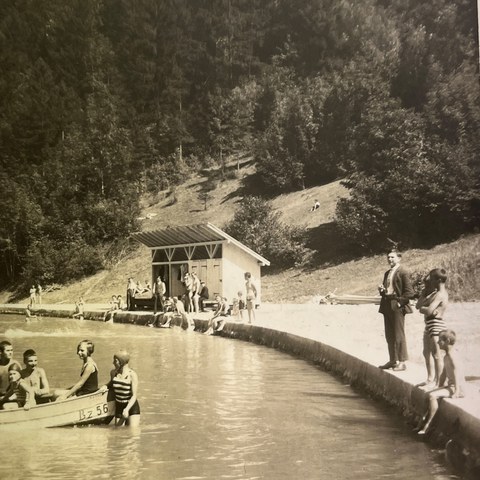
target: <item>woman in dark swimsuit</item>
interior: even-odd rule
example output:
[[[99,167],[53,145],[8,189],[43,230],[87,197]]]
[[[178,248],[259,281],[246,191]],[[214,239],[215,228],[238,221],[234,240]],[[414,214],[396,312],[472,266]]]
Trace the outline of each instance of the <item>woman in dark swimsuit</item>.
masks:
[[[64,400],[72,396],[80,396],[92,393],[98,390],[98,368],[91,356],[94,351],[94,344],[89,340],[84,340],[77,345],[77,354],[83,363],[79,381],[67,390],[59,391],[57,390],[54,395],[55,399]]]

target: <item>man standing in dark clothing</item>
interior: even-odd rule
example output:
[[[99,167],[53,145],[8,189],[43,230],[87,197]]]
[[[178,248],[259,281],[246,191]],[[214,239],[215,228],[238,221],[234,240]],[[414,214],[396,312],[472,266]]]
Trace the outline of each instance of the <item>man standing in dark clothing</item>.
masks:
[[[406,366],[405,362],[408,358],[405,331],[405,313],[411,313],[411,308],[408,301],[413,297],[414,293],[409,276],[406,270],[400,266],[401,254],[395,250],[388,253],[387,258],[390,268],[384,275],[383,284],[378,287],[381,298],[379,311],[384,317],[385,333],[389,354],[389,361],[384,365],[379,367],[383,369],[392,369],[395,371],[401,371],[406,370]]]
[[[209,294],[208,287],[207,287],[204,281],[201,282],[201,287],[200,291],[199,298],[200,311],[202,312],[206,311],[204,309],[204,301],[209,299]]]

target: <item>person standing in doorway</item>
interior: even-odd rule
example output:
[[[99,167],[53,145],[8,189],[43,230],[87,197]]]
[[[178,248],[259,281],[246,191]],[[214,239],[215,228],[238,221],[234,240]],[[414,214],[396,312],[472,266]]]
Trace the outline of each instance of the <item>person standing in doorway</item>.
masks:
[[[158,311],[163,312],[164,308],[164,303],[163,299],[166,292],[166,285],[160,275],[155,281],[153,288],[154,298],[154,316]]]
[[[413,312],[408,301],[413,297],[414,293],[408,273],[400,264],[402,254],[394,249],[387,254],[387,260],[391,268],[385,272],[382,284],[378,287],[381,298],[379,312],[384,316],[385,336],[388,345],[389,357],[389,362],[379,367],[383,369],[392,369],[395,371],[401,371],[406,370],[406,361],[408,357],[405,332],[405,314]]]

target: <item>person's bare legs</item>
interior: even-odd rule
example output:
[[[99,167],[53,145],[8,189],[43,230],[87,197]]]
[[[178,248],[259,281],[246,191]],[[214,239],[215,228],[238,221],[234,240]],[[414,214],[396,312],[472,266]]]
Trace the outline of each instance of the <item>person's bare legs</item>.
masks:
[[[443,370],[443,356],[440,348],[438,344],[438,336],[432,336],[431,339],[431,350],[434,361],[435,372],[435,376],[434,381],[437,386],[439,386],[439,381],[441,373]]]
[[[425,421],[422,429],[418,431],[418,435],[422,435],[426,434],[435,415],[437,411],[439,406],[439,402],[438,402],[440,398],[448,398],[452,395],[450,389],[446,388],[440,388],[430,392],[429,397],[429,407],[426,416],[424,417]]]
[[[429,332],[424,332],[423,337],[423,356],[424,356],[427,373],[427,380],[419,386],[427,385],[433,383],[434,379],[434,368],[432,356],[432,344],[431,346],[432,339],[428,333]]]

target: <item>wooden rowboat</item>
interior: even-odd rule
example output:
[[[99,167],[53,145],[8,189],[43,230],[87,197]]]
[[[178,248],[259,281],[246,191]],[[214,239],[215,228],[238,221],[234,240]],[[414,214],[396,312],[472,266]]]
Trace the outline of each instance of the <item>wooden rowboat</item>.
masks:
[[[72,397],[65,400],[37,405],[28,410],[21,408],[10,410],[0,410],[0,430],[7,428],[23,429],[24,428],[42,428],[81,425],[93,423],[102,423],[109,417],[114,416],[115,406],[115,402],[108,397],[108,391],[98,391],[91,394],[77,397]]]

